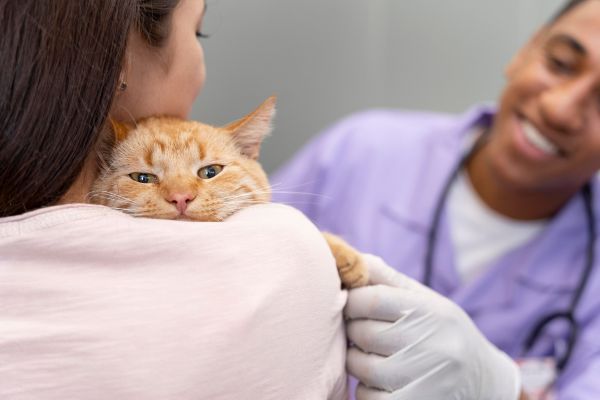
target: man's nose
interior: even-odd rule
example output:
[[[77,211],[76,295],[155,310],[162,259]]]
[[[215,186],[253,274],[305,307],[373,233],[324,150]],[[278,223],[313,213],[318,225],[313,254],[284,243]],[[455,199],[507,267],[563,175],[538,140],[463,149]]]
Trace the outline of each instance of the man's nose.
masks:
[[[566,133],[577,132],[584,127],[586,110],[592,97],[594,91],[586,81],[569,81],[552,88],[547,89],[541,96],[541,112],[547,124],[552,128]]]

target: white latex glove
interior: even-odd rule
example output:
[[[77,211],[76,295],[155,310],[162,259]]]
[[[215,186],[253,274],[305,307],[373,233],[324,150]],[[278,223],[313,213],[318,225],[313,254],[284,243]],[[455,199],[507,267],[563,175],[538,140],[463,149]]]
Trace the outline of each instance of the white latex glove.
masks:
[[[469,400],[518,400],[520,390],[520,380],[518,368],[512,360],[488,341],[461,308],[446,298],[389,267],[379,258],[369,255],[363,255],[369,267],[370,285],[350,290],[345,312],[348,319],[347,328],[348,337],[355,345],[348,351],[347,370],[361,382],[356,392],[356,400],[448,400],[452,399]]]

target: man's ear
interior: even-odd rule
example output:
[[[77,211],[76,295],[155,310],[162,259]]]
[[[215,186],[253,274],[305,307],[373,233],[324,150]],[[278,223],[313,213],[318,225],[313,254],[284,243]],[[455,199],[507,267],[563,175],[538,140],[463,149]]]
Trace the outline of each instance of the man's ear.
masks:
[[[516,72],[523,64],[535,49],[542,45],[544,39],[548,31],[548,27],[544,26],[537,31],[526,43],[526,44],[519,49],[511,59],[504,69],[504,74],[506,78],[510,80],[511,78]]]
[[[117,121],[110,117],[109,119],[116,143],[120,142],[126,138],[130,131],[134,130],[134,126],[130,124]]]
[[[258,159],[260,151],[260,147],[263,139],[271,133],[272,129],[272,122],[275,114],[276,96],[271,96],[260,105],[257,109],[246,116],[225,126],[222,128],[230,134],[239,148],[242,154],[252,159]]]

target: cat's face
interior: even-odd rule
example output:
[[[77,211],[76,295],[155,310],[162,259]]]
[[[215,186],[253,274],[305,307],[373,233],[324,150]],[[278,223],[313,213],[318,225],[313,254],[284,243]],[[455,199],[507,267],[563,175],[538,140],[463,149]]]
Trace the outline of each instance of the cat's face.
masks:
[[[253,204],[268,202],[270,198],[270,190],[266,175],[257,160],[260,144],[264,136],[269,133],[271,120],[274,112],[274,99],[269,99],[257,110],[243,119],[221,128],[213,127],[197,122],[162,117],[143,120],[134,128],[117,127],[117,142],[108,161],[108,165],[96,182],[90,196],[92,202],[109,206],[137,216],[171,219],[186,219],[204,221],[220,221],[241,209]]]

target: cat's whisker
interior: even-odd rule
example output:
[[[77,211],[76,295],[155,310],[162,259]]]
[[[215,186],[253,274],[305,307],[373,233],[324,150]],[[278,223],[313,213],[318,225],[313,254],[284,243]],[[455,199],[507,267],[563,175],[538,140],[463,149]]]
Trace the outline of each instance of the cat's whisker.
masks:
[[[222,197],[217,200],[223,201],[236,200],[242,200],[251,199],[257,196],[263,194],[261,193],[251,192],[253,193],[247,193],[238,195]]]
[[[249,199],[245,200],[235,200],[225,201],[221,203],[224,206],[234,207],[238,210],[239,210],[247,206],[259,204],[266,204],[266,202],[258,200],[252,199]]]
[[[230,201],[222,202],[223,206],[230,206],[232,209],[234,205],[236,209],[240,209],[244,206],[253,205],[263,204],[267,204],[268,202],[257,200],[247,199],[249,200],[239,201]]]
[[[283,194],[290,194],[299,195],[310,196],[328,199],[331,199],[331,197],[323,194],[306,192],[290,191],[272,191],[272,193]]]
[[[232,195],[233,196],[250,196],[264,194],[271,194],[271,190],[270,190],[267,188],[266,190],[262,190],[259,188],[260,189],[255,189],[249,192],[245,192]],[[242,188],[239,188],[235,190],[239,190]]]
[[[135,119],[132,113],[128,108],[123,106],[120,106],[118,107],[126,113],[127,113],[130,119],[130,121],[129,122],[135,126],[135,130],[136,129],[138,128],[138,124],[136,118]]]
[[[292,206],[296,206],[309,205],[319,204],[316,200],[312,199],[314,200],[298,201],[299,200],[288,201],[286,200],[285,204]]]
[[[165,218],[171,219],[171,214],[159,213],[155,211],[149,210],[139,210],[133,212],[129,211],[125,211],[127,214],[136,217],[145,217],[162,219]]]
[[[257,192],[269,193],[273,187],[268,184],[264,186],[259,186],[252,189],[252,193]],[[236,191],[240,190],[244,187],[242,186],[238,186],[233,190]]]
[[[222,202],[232,202],[238,201],[242,202],[254,200],[258,200],[254,198],[256,196],[252,195],[254,196],[240,196],[232,197],[220,198],[219,201]],[[268,201],[263,200],[259,200],[264,203]]]
[[[284,182],[280,182],[272,183],[270,187],[273,188],[281,188],[287,190],[292,190],[301,189],[304,187],[310,186],[317,182],[318,181],[314,180],[312,181],[307,181],[299,184],[293,185],[289,185],[288,183]]]
[[[118,194],[118,193],[107,191],[95,191],[88,194],[93,195],[108,195],[112,197],[118,198],[126,200],[131,200],[126,197]]]
[[[255,189],[259,190],[270,190],[275,187],[280,186],[278,185],[268,185],[264,186],[260,186]]]
[[[147,205],[142,205],[138,203],[131,201],[131,204],[119,205],[119,199],[113,199],[115,204],[110,206],[113,209],[121,211],[130,215],[137,216],[152,215],[158,210],[154,207],[150,207]]]
[[[139,216],[140,214],[136,211],[130,209],[124,208],[114,207],[110,207],[114,210],[119,211],[125,213],[129,215],[135,216]]]
[[[267,186],[269,188],[273,188],[281,186],[284,183],[281,182]]]
[[[236,195],[226,196],[219,198],[224,201],[235,199],[242,199],[251,197],[262,194],[266,194],[267,193],[256,192],[253,192],[249,193],[244,193]]]
[[[128,205],[135,206],[136,204],[135,202],[131,200],[123,199],[117,197],[113,197],[105,195],[103,196],[96,196],[93,198],[102,198],[117,203],[124,203]]]
[[[249,195],[249,193],[240,193],[242,194],[237,194],[225,196],[219,197],[221,199],[228,199],[235,198],[244,197]]]
[[[296,200],[292,201],[288,201],[285,203],[293,206],[296,205],[300,206],[303,205],[308,205],[317,204],[316,199],[308,199],[306,201]],[[256,204],[265,204],[269,202],[258,200],[246,199],[248,200],[243,200],[237,203],[241,203],[245,205]],[[230,200],[225,200],[224,198],[224,202],[229,202]],[[233,199],[231,200],[236,200],[237,199]]]
[[[119,200],[132,204],[136,204],[133,200],[117,194],[113,192],[105,191],[97,191],[93,192],[88,192],[87,197],[91,200],[95,198],[103,198],[109,200]]]
[[[109,207],[112,209],[116,211],[122,212],[128,215],[135,217],[141,216],[139,213],[131,209],[116,207]]]
[[[110,205],[112,206],[108,206],[112,209],[121,211],[126,210],[131,210],[131,208],[127,207],[121,207],[117,205]]]
[[[222,197],[225,199],[248,196],[249,197],[262,194],[271,194],[275,193],[280,194],[292,194],[297,195],[312,196],[322,198],[329,198],[331,197],[323,194],[307,192],[295,191],[273,190],[272,188],[264,187],[265,191],[260,188],[251,192],[248,192],[230,196]]]
[[[139,211],[140,209],[140,207],[134,205],[133,207],[129,206],[120,206],[115,204],[114,206],[110,206],[111,208],[129,213],[134,213]]]

